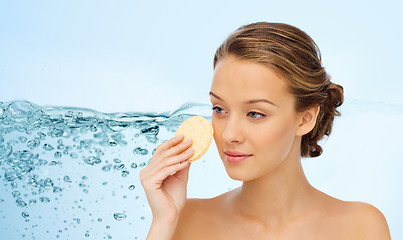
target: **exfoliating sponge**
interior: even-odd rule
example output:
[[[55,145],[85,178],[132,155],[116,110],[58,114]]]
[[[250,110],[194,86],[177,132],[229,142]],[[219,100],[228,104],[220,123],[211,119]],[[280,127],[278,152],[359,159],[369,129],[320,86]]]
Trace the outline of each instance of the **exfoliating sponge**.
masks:
[[[184,135],[184,140],[191,138],[192,140],[192,146],[190,147],[194,149],[194,155],[187,161],[191,162],[195,161],[202,157],[207,151],[212,141],[213,137],[213,129],[211,123],[206,118],[199,116],[195,116],[189,118],[182,123],[179,127],[175,134],[175,136],[182,134]]]

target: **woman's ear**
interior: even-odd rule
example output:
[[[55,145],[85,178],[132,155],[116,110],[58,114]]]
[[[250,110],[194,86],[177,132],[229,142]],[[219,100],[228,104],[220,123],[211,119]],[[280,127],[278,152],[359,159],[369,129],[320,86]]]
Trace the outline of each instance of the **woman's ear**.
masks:
[[[298,122],[299,124],[297,128],[296,135],[298,136],[302,136],[310,132],[314,127],[316,123],[317,117],[318,115],[320,110],[320,106],[315,106],[308,109],[303,112],[298,114]]]

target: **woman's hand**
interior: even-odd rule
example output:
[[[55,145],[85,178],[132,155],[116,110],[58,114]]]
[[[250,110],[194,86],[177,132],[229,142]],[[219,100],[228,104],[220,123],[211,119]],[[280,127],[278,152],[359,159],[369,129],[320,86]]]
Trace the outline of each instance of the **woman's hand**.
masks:
[[[177,220],[186,200],[186,191],[188,179],[188,175],[190,164],[187,160],[193,156],[194,151],[191,147],[191,139],[188,139],[182,142],[183,135],[178,136],[170,139],[162,144],[158,145],[148,165],[140,171],[140,180],[146,194],[153,216],[153,220],[172,221]]]

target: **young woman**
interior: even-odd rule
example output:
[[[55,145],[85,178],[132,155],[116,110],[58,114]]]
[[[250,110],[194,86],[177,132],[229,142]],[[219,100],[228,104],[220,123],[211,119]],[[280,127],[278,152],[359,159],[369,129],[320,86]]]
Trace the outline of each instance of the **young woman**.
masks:
[[[300,157],[317,157],[323,152],[318,142],[323,136],[331,133],[334,116],[341,114],[335,109],[343,103],[343,87],[333,83],[321,64],[320,52],[313,40],[303,31],[287,24],[259,22],[241,27],[228,37],[216,52],[214,59],[214,77],[209,95],[213,106],[212,123],[218,152],[228,174],[232,179],[243,181],[243,186],[211,199],[186,199],[186,188],[190,164],[186,161],[193,155],[191,140],[184,140],[180,137],[173,138],[159,145],[148,165],[139,173],[153,216],[153,220],[147,239],[277,239],[335,239],[339,240],[348,239],[390,239],[388,225],[382,213],[370,204],[359,202],[348,202],[331,197],[311,186],[304,175]]]

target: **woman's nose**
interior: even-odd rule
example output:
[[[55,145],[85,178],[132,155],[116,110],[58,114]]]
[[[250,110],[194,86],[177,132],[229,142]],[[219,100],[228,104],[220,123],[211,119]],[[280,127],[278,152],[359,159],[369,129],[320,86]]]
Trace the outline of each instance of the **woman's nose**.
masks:
[[[223,136],[222,134],[223,140],[227,143],[243,142],[242,130],[241,126],[238,120],[234,118],[229,118],[224,127]]]

